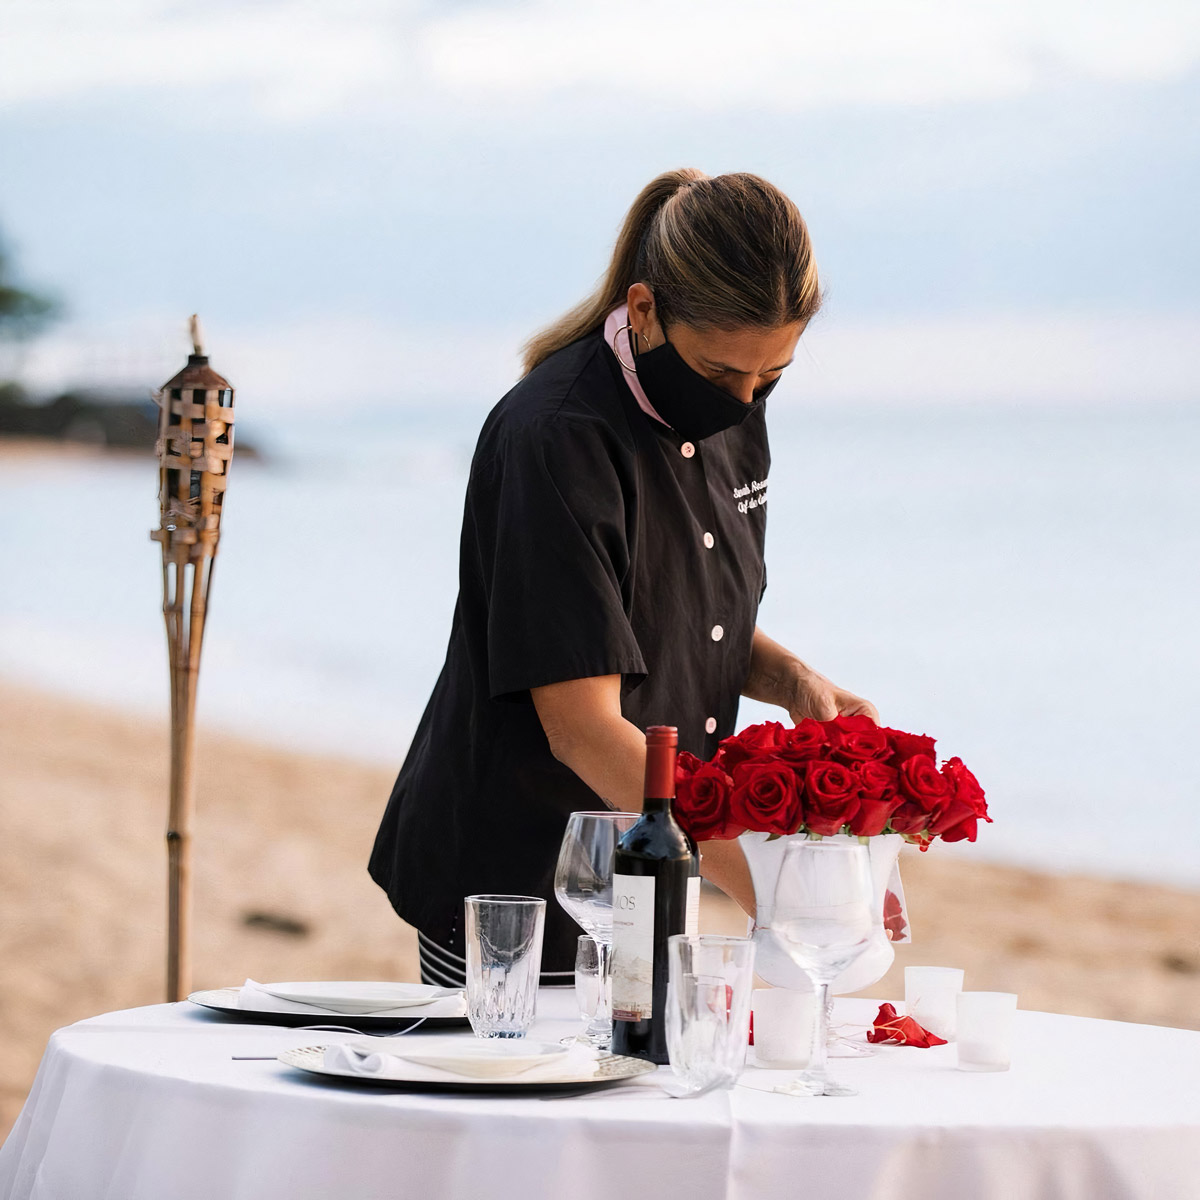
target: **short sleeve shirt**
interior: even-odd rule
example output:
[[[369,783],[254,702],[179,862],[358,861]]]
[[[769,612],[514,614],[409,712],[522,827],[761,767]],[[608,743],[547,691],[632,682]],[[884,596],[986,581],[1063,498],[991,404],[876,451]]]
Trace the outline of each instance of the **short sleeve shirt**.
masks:
[[[763,555],[769,459],[764,404],[737,426],[692,443],[638,408],[611,350],[597,332],[551,355],[501,400],[484,423],[471,465],[460,543],[459,590],[445,663],[394,786],[374,847],[369,869],[402,917],[438,941],[447,939],[466,895],[483,892],[538,895],[548,898],[543,970],[571,970],[578,929],[554,901],[552,882],[559,844],[570,812],[603,808],[601,799],[552,753],[530,697],[530,688],[578,678],[620,674],[623,716],[641,729],[653,724],[677,725],[681,748],[707,759],[734,728],[765,579]]]

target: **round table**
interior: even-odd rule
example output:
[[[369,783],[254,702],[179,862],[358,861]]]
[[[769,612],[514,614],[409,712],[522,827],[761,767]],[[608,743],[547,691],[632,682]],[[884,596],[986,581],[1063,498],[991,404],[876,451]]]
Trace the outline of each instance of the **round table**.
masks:
[[[350,1036],[230,1022],[185,1003],[126,1010],[83,1021],[54,1033],[23,1111],[0,1152],[0,1196],[14,1200],[164,1200],[331,1200],[481,1200],[784,1200],[1167,1200],[1200,1197],[1200,1033],[1019,1011],[1010,1073],[959,1073],[953,1048],[879,1047],[873,1058],[833,1060],[835,1072],[861,1089],[855,1098],[800,1098],[762,1091],[791,1074],[748,1068],[736,1089],[687,1101],[667,1100],[650,1075],[616,1089],[565,1098],[412,1093],[326,1083],[270,1061],[234,1061],[233,1055],[264,1055]],[[549,1040],[573,1031],[571,994],[542,992],[537,1034]],[[841,1000],[837,1021],[869,1024],[874,1001]]]

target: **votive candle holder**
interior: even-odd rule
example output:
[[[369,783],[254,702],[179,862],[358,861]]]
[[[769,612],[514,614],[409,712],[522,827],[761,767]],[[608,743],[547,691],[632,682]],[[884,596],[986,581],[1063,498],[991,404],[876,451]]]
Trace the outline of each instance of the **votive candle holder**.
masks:
[[[1005,1071],[1010,1068],[1012,1032],[1017,1004],[1017,995],[1012,993],[973,991],[964,991],[957,995],[957,1036],[958,1066],[959,1070],[980,1072]]]
[[[953,1041],[956,1036],[957,1012],[957,996],[963,990],[964,970],[956,968],[925,966],[907,966],[904,971],[906,1014],[931,1033],[947,1041]]]

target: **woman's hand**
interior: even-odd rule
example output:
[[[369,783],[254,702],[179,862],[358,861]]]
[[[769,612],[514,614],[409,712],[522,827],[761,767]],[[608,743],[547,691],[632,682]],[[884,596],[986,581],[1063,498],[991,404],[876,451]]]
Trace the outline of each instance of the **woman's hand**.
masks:
[[[810,717],[819,720],[829,720],[839,715],[867,715],[875,724],[880,724],[878,711],[871,702],[839,687],[824,676],[803,664],[798,664],[795,673],[794,694],[788,709],[792,721],[797,724],[802,720]]]

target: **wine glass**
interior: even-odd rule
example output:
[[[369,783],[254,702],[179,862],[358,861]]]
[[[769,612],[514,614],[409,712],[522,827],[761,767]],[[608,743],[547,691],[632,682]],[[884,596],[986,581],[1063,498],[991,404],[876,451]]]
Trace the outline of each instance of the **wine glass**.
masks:
[[[575,812],[570,816],[560,849],[554,877],[555,896],[562,907],[596,942],[598,954],[598,982],[600,997],[595,1017],[583,1038],[594,1046],[607,1047],[611,1041],[611,947],[613,936],[613,856],[617,841],[640,819],[638,813],[608,810],[600,812]]]
[[[903,906],[903,893],[898,862],[903,840],[900,835],[886,834],[869,837],[866,846],[875,893],[873,904],[874,930],[870,947],[829,986],[831,996],[859,991],[882,978],[895,960],[895,944],[901,941],[910,941]],[[787,845],[808,835],[766,840],[766,834],[748,833],[740,838],[754,884],[758,916],[750,927],[757,944],[756,973],[768,983],[780,988],[798,989],[810,987],[810,980],[785,952],[770,928],[773,894]],[[826,1008],[829,1024],[829,1057],[871,1057],[876,1051],[862,1039],[861,1033],[842,1036],[832,1022],[832,1002]],[[900,901],[902,934],[897,936],[886,928],[884,920],[889,894]],[[833,835],[823,840],[854,844],[858,841],[846,835]]]
[[[787,845],[775,889],[770,926],[779,945],[815,985],[818,991],[813,1053],[809,1070],[798,1077],[812,1095],[855,1095],[855,1089],[829,1079],[826,1071],[829,988],[834,979],[870,947],[874,923],[872,915],[873,890],[866,848],[861,845],[807,839]]]

